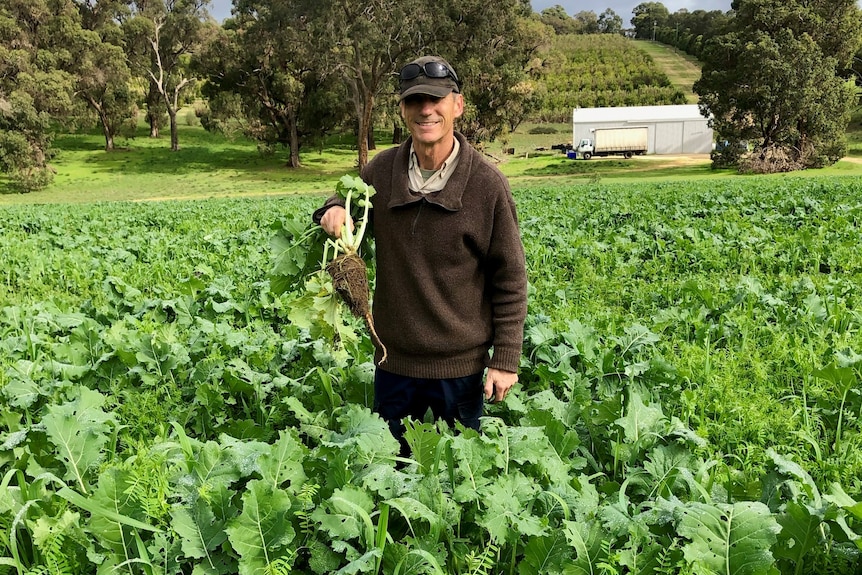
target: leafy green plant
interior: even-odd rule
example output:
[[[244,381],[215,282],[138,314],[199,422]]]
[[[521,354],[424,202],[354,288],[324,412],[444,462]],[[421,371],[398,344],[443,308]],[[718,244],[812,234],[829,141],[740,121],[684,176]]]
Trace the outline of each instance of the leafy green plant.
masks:
[[[273,219],[283,227],[321,202],[319,197],[258,200],[6,208],[0,221],[0,478],[0,568],[9,572],[232,573],[246,572],[347,573],[664,573],[742,572],[739,548],[755,559],[756,571],[786,573],[855,573],[862,558],[859,473],[862,468],[857,359],[862,348],[858,256],[858,180],[729,181],[709,188],[689,183],[544,187],[515,191],[530,273],[529,307],[519,385],[503,404],[488,405],[481,432],[417,420],[406,422],[410,456],[405,458],[373,406],[373,353],[369,339],[345,335],[337,345],[319,322],[302,321],[303,282],[278,293],[271,270]],[[352,332],[323,279],[331,299],[306,300],[337,317]],[[322,260],[324,236],[318,253],[306,262],[315,270]]]

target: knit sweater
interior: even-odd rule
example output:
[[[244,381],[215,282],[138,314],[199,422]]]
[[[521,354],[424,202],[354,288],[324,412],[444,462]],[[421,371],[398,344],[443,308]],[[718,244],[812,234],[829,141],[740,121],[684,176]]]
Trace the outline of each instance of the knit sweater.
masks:
[[[524,251],[520,236],[515,205],[506,178],[477,152],[460,133],[455,133],[461,145],[459,163],[442,192],[424,195],[409,191],[407,171],[411,141],[378,154],[362,171],[362,178],[377,190],[372,199],[372,221],[376,255],[376,280],[372,311],[377,332],[389,355],[380,368],[409,378],[452,378],[481,373],[487,366],[517,373],[522,349],[527,287]],[[333,197],[315,215],[316,222],[334,201]],[[376,352],[376,362],[382,357],[381,349]]]

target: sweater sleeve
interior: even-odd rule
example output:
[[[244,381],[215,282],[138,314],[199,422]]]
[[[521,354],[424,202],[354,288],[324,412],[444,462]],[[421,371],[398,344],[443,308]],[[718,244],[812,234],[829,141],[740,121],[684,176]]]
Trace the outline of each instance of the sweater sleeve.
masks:
[[[503,179],[504,190],[495,204],[493,228],[488,257],[489,289],[492,306],[494,334],[493,339],[493,354],[487,366],[513,372],[518,371],[523,344],[523,331],[527,308],[527,286],[525,254],[520,234],[515,204],[508,186]]]

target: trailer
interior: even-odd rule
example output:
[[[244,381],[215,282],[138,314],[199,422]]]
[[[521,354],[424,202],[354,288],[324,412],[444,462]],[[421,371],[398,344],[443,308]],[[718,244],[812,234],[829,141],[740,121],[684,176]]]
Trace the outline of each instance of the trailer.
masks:
[[[627,158],[637,155],[646,154],[648,147],[648,127],[627,127],[625,128],[597,128],[592,131],[592,138],[585,138],[580,141],[576,149],[577,156],[587,160],[594,156],[599,157],[614,155],[621,155]]]

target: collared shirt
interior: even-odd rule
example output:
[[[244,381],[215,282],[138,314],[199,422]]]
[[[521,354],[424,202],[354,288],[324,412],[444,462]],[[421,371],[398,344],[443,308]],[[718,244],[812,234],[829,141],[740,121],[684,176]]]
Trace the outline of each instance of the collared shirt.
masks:
[[[409,188],[411,191],[423,194],[438,192],[444,188],[457,167],[460,153],[460,142],[455,138],[452,152],[444,162],[440,169],[432,173],[429,177],[425,178],[419,165],[419,161],[412,144],[410,149],[408,170]]]

